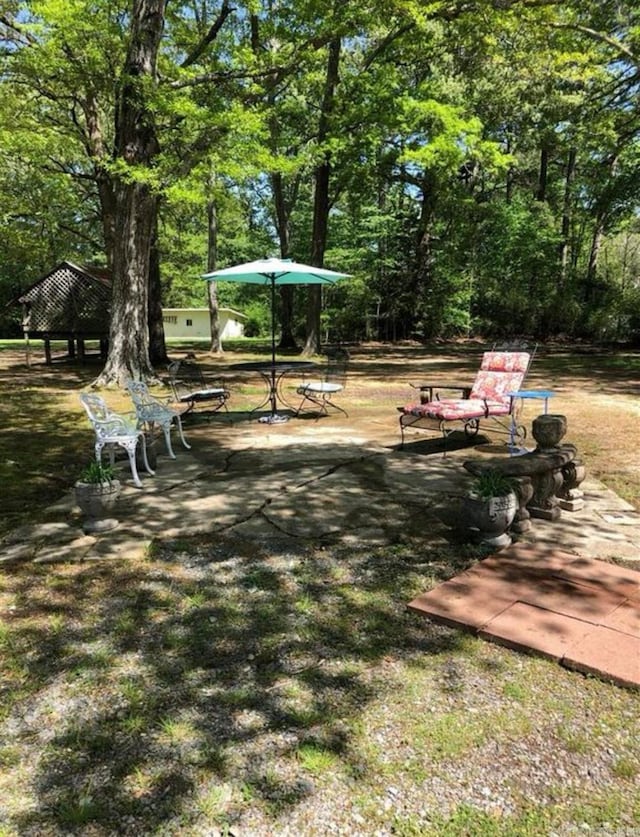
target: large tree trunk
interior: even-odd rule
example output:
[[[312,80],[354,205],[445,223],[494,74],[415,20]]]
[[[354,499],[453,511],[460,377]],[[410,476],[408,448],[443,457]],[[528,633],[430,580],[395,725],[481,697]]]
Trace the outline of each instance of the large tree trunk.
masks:
[[[331,169],[329,152],[315,170],[314,206],[311,257],[311,265],[323,268],[327,238],[329,209],[330,211],[329,188]],[[339,80],[339,67],[341,47],[341,37],[336,37],[330,42],[329,47],[324,93],[319,123],[318,140],[320,147],[325,142],[329,134],[331,113],[332,113],[336,88]],[[309,356],[319,352],[321,347],[321,322],[322,294],[320,285],[309,286],[306,323],[307,331],[303,355]]]
[[[576,166],[576,148],[572,147],[569,151],[565,176],[561,238],[560,265],[560,285],[559,290],[561,296],[566,286],[570,251],[570,240],[573,192],[573,184]]]
[[[211,336],[210,354],[223,354],[223,349],[221,340],[219,310],[217,292],[217,281],[207,281]],[[208,202],[207,211],[208,233],[207,262],[207,272],[212,272],[216,270],[217,262],[217,215],[214,197]]]
[[[114,257],[116,233],[116,200],[113,181],[111,177],[99,166],[96,172],[96,180],[100,204],[102,226],[107,266],[112,271]]]
[[[274,207],[274,221],[280,244],[280,258],[290,258],[290,215],[292,200],[286,201],[284,178],[280,172],[272,172],[270,176]],[[281,336],[278,345],[278,349],[296,349],[297,347],[293,331],[294,288],[289,286],[279,286]],[[260,21],[258,15],[254,14],[250,17],[251,33],[251,46],[254,54],[258,59],[262,49],[260,37]],[[279,154],[280,130],[279,121],[272,115],[269,121],[270,143],[274,155]],[[277,95],[274,86],[269,92],[267,99],[270,108],[275,109]],[[276,42],[272,42],[270,47],[273,51]],[[269,2],[269,12],[273,11]],[[294,188],[292,194],[298,191]]]
[[[155,211],[149,262],[149,285],[148,308],[149,340],[149,349],[150,359],[153,366],[164,364],[168,362],[163,322],[162,301],[162,291],[160,269],[160,260],[158,234],[158,207]]]
[[[108,268],[112,270],[115,244],[116,210],[116,199],[113,177],[108,168],[109,154],[106,141],[101,111],[95,91],[90,91],[82,101],[82,105],[86,124],[86,145],[89,156],[93,163],[95,180],[99,197],[104,244]]]
[[[272,191],[274,199],[274,204],[276,228],[280,245],[280,255],[282,259],[290,257],[290,208],[286,199],[282,174],[274,171],[271,176]],[[284,285],[279,288],[280,294],[280,311],[281,335],[278,349],[296,349],[297,346],[293,332],[293,313],[294,287]]]
[[[156,63],[164,24],[165,0],[133,0],[129,44],[123,70],[117,114],[115,144],[116,159],[128,169],[116,182],[116,234],[113,265],[113,283],[109,353],[105,367],[95,383],[99,386],[117,384],[122,387],[128,379],[155,379],[149,356],[148,305],[150,255],[158,205],[157,199],[147,184],[136,179],[135,168],[149,166],[159,150],[155,125],[146,98],[146,85],[156,81]]]
[[[314,205],[311,264],[319,267],[323,266],[328,223],[329,205],[329,196],[330,166],[327,162],[316,168],[315,175]],[[309,285],[308,290],[306,326],[306,340],[302,355],[309,356],[319,353],[321,348],[321,331],[322,285]]]
[[[97,386],[117,385],[123,387],[128,379],[154,379],[154,374],[149,355],[148,306],[149,261],[155,201],[146,187],[140,184],[131,184],[118,189],[117,241],[114,256],[110,338],[109,353],[105,367],[96,382]]]

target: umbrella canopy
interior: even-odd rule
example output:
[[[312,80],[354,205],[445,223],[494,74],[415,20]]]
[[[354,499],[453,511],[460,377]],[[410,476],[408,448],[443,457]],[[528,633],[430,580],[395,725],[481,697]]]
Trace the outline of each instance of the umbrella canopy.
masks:
[[[310,284],[323,284],[332,285],[342,278],[346,278],[350,275],[303,264],[289,259],[269,258],[225,268],[206,274],[202,277],[209,281],[228,281],[241,283],[260,284],[271,287],[271,331],[272,365],[275,366],[275,286]],[[275,414],[275,371],[274,369],[271,395],[272,407],[272,414]]]
[[[318,284],[332,284],[342,278],[346,278],[348,274],[340,273],[322,268],[301,264],[289,259],[269,258],[221,269],[205,274],[203,278],[214,281],[218,280],[257,284],[272,285]]]

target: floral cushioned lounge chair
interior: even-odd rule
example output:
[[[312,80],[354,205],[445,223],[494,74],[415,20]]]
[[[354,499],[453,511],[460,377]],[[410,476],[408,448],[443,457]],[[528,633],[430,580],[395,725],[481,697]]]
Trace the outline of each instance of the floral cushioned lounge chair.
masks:
[[[494,426],[489,429],[499,432],[512,433],[510,420],[515,406],[515,399],[508,394],[520,390],[531,361],[531,353],[520,351],[488,351],[483,354],[481,367],[471,388],[465,387],[458,388],[465,396],[461,398],[443,397],[438,393],[424,403],[410,404],[400,408],[401,447],[404,443],[404,432],[406,427],[440,431],[445,439],[459,425],[470,438],[479,432],[481,419],[492,419]],[[433,393],[433,387],[420,387],[421,391]],[[517,433],[522,436],[527,431],[519,427]]]

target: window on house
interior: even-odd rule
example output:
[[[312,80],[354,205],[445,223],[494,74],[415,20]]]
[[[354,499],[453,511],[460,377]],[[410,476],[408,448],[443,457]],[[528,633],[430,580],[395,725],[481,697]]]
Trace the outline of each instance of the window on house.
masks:
[[[193,322],[192,319],[186,319],[186,326],[189,327],[193,326]]]
[[[163,318],[163,322],[166,323],[173,324],[177,324],[177,316],[173,315],[164,315]]]

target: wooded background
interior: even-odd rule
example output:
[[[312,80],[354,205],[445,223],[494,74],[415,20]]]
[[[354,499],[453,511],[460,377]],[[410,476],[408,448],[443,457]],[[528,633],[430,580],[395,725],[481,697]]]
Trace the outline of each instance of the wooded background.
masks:
[[[202,281],[204,271],[274,254],[351,273],[354,277],[331,291],[288,290],[279,301],[283,345],[303,344],[311,352],[324,340],[397,339],[477,334],[585,337],[598,340],[635,340],[640,334],[640,11],[632,0],[468,0],[424,2],[417,0],[261,0],[178,3],[150,0],[119,3],[108,0],[5,0],[0,8],[0,307],[63,259],[111,267],[114,279],[110,357],[102,382],[145,373],[164,353],[159,306],[186,306],[224,303],[249,314],[248,335],[268,331],[268,297],[260,288]],[[7,313],[2,326],[6,336],[16,329]]]

